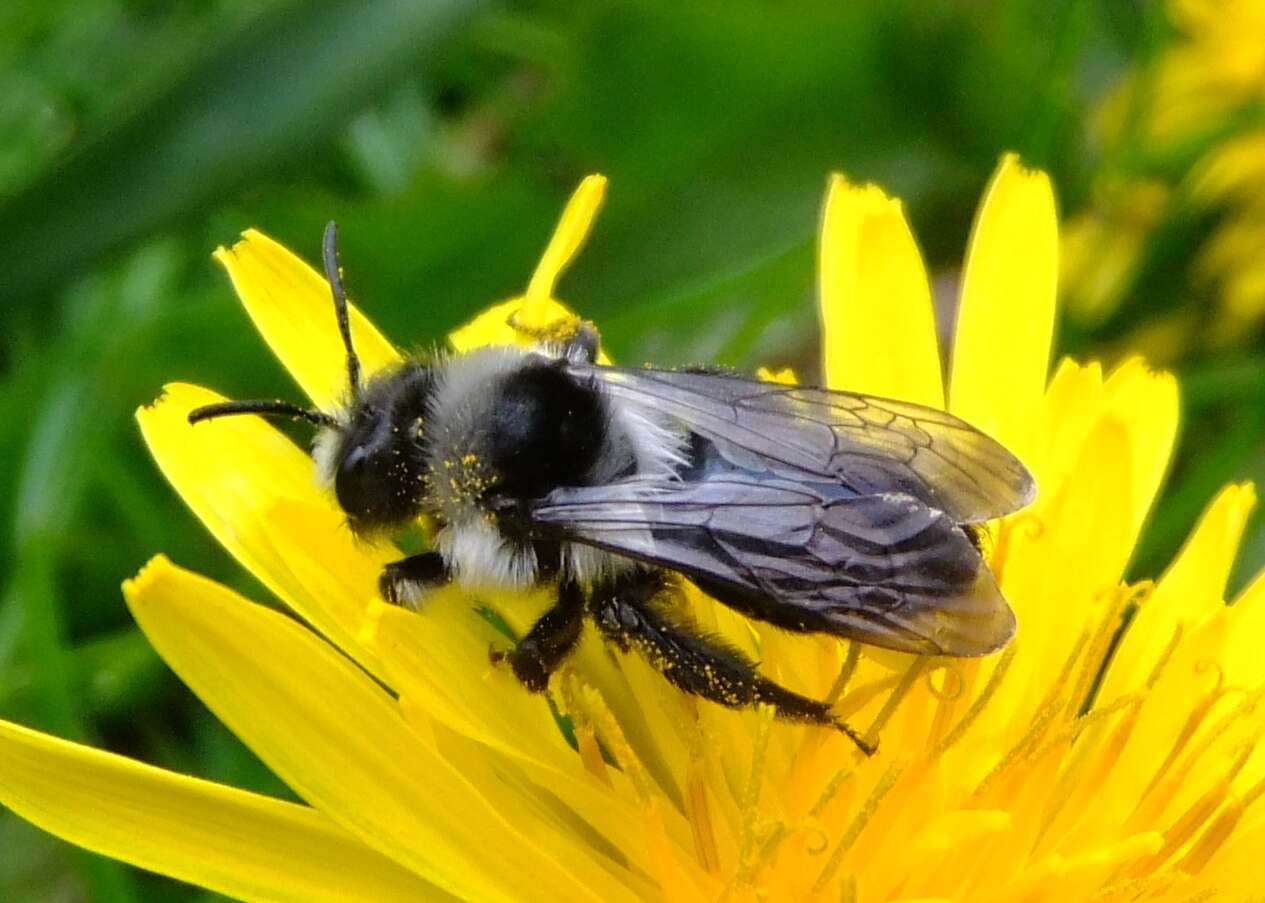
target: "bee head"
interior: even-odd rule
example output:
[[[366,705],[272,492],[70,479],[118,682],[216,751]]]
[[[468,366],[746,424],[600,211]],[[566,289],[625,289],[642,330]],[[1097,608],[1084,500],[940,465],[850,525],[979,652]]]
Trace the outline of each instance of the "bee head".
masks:
[[[320,427],[314,443],[317,465],[322,477],[333,486],[335,495],[354,532],[363,534],[403,524],[420,514],[423,495],[424,453],[421,427],[432,380],[430,369],[415,360],[375,377],[362,387],[359,361],[352,344],[347,303],[336,249],[337,229],[332,221],[326,227],[323,244],[324,270],[331,287],[338,327],[345,349],[350,397],[344,413],[333,414],[280,401],[232,401],[200,407],[189,414],[189,423],[235,414],[254,414],[304,420]]]
[[[420,515],[424,496],[427,445],[423,425],[433,380],[430,368],[416,361],[408,361],[399,368],[375,377],[348,411],[348,416],[339,426],[320,431],[315,444],[315,455],[321,476],[331,482],[338,502],[355,533],[362,534],[405,524]]]

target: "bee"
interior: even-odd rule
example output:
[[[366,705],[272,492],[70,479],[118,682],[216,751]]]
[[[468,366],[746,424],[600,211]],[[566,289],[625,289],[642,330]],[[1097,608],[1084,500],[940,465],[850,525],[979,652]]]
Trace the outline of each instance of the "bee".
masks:
[[[978,525],[1025,507],[1035,496],[1034,480],[1019,460],[997,442],[949,413],[911,403],[834,390],[763,382],[704,368],[676,370],[598,365],[598,332],[584,320],[553,331],[534,347],[490,347],[428,359],[413,357],[365,379],[352,341],[334,223],[324,233],[323,262],[346,355],[347,395],[334,410],[312,410],[282,401],[231,401],[194,409],[190,423],[241,413],[293,418],[316,425],[313,460],[357,536],[401,528],[426,515],[438,526],[431,549],[386,565],[379,590],[387,601],[416,608],[438,587],[454,582],[471,591],[556,585],[557,600],[503,658],[524,688],[540,693],[581,636],[585,619],[621,651],[637,650],[677,688],[728,707],[769,704],[780,717],[839,729],[869,754],[873,747],[821,702],[767,679],[750,659],[680,616],[670,603],[682,577],[741,615],[796,633],[818,633],[914,654],[981,657],[1010,641],[1017,623],[981,553]]]

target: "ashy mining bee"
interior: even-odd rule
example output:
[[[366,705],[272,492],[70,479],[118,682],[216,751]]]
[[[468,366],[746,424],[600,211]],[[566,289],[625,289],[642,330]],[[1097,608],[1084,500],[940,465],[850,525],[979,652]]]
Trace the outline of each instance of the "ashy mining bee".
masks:
[[[523,686],[538,692],[578,640],[585,617],[622,650],[637,649],[676,687],[727,706],[770,705],[782,717],[836,727],[870,752],[862,738],[834,715],[827,703],[800,695],[768,679],[740,652],[700,632],[666,605],[679,574],[742,615],[794,632],[826,634],[911,653],[977,657],[1002,647],[1015,632],[1015,619],[980,553],[975,526],[1028,505],[1036,491],[1031,475],[1004,447],[955,416],[915,404],[826,389],[768,383],[710,371],[613,367],[596,364],[598,337],[590,323],[578,322],[559,340],[532,348],[492,347],[427,360],[411,358],[364,381],[350,332],[333,222],[324,231],[323,256],[349,372],[346,403],[332,411],[309,410],[281,401],[238,401],[204,406],[188,415],[191,422],[245,413],[304,419],[316,425],[315,462],[357,535],[401,527],[426,514],[438,527],[433,549],[388,565],[380,577],[381,594],[391,602],[419,607],[430,590],[453,581],[471,590],[557,584],[557,601],[505,657]]]

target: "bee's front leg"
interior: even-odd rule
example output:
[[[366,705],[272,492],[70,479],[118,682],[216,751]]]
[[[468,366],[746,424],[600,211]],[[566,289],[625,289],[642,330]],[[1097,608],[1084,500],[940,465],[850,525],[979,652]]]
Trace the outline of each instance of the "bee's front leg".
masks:
[[[379,590],[384,600],[392,604],[418,610],[427,591],[446,585],[452,578],[444,558],[438,552],[430,551],[408,557],[385,566],[379,577]]]

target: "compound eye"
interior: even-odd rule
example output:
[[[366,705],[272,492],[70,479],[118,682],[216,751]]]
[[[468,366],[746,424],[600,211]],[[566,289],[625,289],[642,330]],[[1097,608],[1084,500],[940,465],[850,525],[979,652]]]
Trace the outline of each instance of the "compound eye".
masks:
[[[349,450],[340,465],[335,477],[335,492],[339,505],[352,519],[372,523],[381,520],[390,506],[390,494],[382,467],[373,455],[363,446],[355,446]]]
[[[359,534],[370,534],[379,529],[397,527],[417,516],[421,502],[421,484],[418,466],[399,445],[373,442],[349,447],[335,474],[334,487],[338,503],[347,515],[353,531]]]

